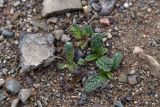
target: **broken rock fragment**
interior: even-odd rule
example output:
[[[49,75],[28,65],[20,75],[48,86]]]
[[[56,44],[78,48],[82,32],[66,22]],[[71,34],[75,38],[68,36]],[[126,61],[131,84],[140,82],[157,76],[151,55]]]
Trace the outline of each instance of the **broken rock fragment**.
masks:
[[[82,5],[80,0],[44,0],[42,6],[43,4],[43,8],[41,13],[43,17],[45,17],[54,13],[57,13],[65,11],[69,11],[78,10],[82,9]]]
[[[46,33],[42,34],[44,33],[38,33],[34,34],[30,33],[32,34],[22,34],[22,37],[19,45],[20,53],[20,63],[21,61],[20,65],[22,69],[22,71],[28,71],[39,67],[39,65],[47,66],[48,65],[55,59],[54,52],[55,52],[55,48],[53,42],[54,42],[54,38],[52,34]]]

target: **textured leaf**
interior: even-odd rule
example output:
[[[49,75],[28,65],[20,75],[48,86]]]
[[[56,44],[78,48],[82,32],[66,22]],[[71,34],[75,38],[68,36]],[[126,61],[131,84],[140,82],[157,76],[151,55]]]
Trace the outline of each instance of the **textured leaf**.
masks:
[[[86,55],[85,61],[92,61],[97,59],[98,58],[96,54],[92,54],[87,56]]]
[[[65,64],[59,64],[57,65],[58,69],[62,70],[66,68],[68,66]]]
[[[101,75],[96,74],[88,78],[84,85],[85,90],[88,94],[89,93],[95,90],[103,85],[104,81],[108,80],[107,79],[106,77]]]
[[[103,42],[101,34],[97,33],[93,34],[91,41],[91,49],[93,53],[99,53],[99,49],[102,49],[103,47]]]
[[[66,56],[67,63],[72,63],[74,58],[74,53],[73,44],[70,42],[66,42],[65,47],[65,58]]]
[[[67,64],[68,70],[72,72],[76,70],[77,66],[77,64],[76,64],[73,62],[69,64]]]
[[[99,68],[106,72],[109,72],[111,70],[113,63],[112,65],[113,61],[112,60],[104,56],[100,57],[102,58],[97,59],[96,63]]]
[[[121,53],[117,52],[118,53],[115,53],[112,59],[113,60],[112,69],[114,70],[118,68],[123,58],[123,55]]]
[[[75,39],[82,39],[83,37],[83,35],[82,28],[77,25],[73,25],[70,30]]]
[[[100,48],[99,49],[97,53],[98,56],[101,56],[105,54],[106,52],[107,54],[108,49],[106,48],[102,48],[104,47]]]
[[[80,65],[84,65],[85,61],[84,59],[80,58],[78,61],[79,66]]]
[[[93,31],[91,27],[92,26],[86,25],[82,27],[83,32],[82,30],[83,34],[83,35],[88,36],[92,35],[93,33]]]

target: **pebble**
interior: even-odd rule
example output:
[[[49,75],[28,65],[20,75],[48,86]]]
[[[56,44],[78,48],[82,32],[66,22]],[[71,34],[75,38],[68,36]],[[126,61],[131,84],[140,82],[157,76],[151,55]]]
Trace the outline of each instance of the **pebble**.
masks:
[[[15,7],[19,6],[20,5],[20,1],[19,0],[17,1],[12,5]]]
[[[82,4],[83,6],[87,5],[87,1],[86,0],[82,0]]]
[[[124,107],[122,103],[120,101],[116,101],[114,104],[114,107]]]
[[[111,32],[110,34],[108,31],[107,36],[107,38],[110,39],[112,38]]]
[[[97,33],[101,33],[102,32],[101,28],[95,28],[95,32]]]
[[[4,0],[0,0],[0,7],[3,7],[4,5],[5,0],[4,2]]]
[[[68,36],[70,35],[63,34],[61,40],[63,42],[67,42],[71,40],[72,39]]]
[[[19,102],[19,98],[15,99],[14,99],[11,104],[11,107],[17,107]]]
[[[23,102],[21,103],[25,103],[30,96],[32,92],[32,90],[30,89],[21,89],[18,95],[20,100]]]
[[[105,17],[106,18],[101,18],[100,21],[100,23],[106,25],[110,25],[110,23],[109,19]]]
[[[75,52],[75,60],[78,61],[79,59],[84,57],[84,55],[82,51],[83,50],[77,49]]]
[[[7,39],[12,38],[14,37],[15,33],[7,30],[3,30],[2,32],[2,36]]]
[[[123,7],[128,9],[131,5],[132,7],[132,3],[129,3],[125,2],[123,6]]]
[[[4,100],[6,98],[5,94],[3,90],[0,90],[0,101]]]
[[[5,82],[5,80],[0,78],[0,88]]]
[[[118,78],[119,82],[125,83],[126,81],[127,83],[127,75],[122,73],[121,73]]]
[[[130,71],[129,74],[131,75],[135,74],[136,71],[134,69]]]
[[[4,41],[4,37],[2,36],[0,36],[0,43]]]
[[[101,6],[100,5],[96,3],[92,3],[92,5],[91,5],[95,11],[100,11],[101,10]]]
[[[20,81],[18,81],[14,79],[9,79],[11,80],[7,80],[5,84],[5,87],[8,92],[12,94],[17,94],[21,88],[21,86],[19,82]]]
[[[41,101],[39,100],[37,100],[37,103],[38,107],[43,107]]]
[[[102,8],[101,11],[101,15],[105,15],[103,16],[109,15],[112,11],[115,5],[118,0],[98,0],[100,1],[104,1],[102,2],[101,3]]]
[[[137,84],[137,80],[136,77],[138,76],[134,75],[130,75],[129,74],[128,79],[129,84],[133,85]]]
[[[55,39],[60,40],[62,36],[63,34],[64,36],[64,30],[54,30],[53,33],[55,37]]]
[[[52,17],[47,20],[48,25],[49,23],[53,23],[56,24],[58,20],[58,18],[56,17]]]

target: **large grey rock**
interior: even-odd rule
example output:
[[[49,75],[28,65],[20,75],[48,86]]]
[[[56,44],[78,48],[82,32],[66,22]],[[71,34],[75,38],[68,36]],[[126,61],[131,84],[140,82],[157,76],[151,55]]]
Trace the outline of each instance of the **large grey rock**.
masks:
[[[7,80],[5,84],[5,87],[8,92],[12,94],[17,94],[21,88],[21,86],[19,82],[20,81],[18,81],[14,79],[9,79],[11,80]]]
[[[54,38],[52,34],[44,33],[46,34],[39,33],[35,33],[37,34],[23,34],[22,38],[19,45],[21,57],[20,62],[21,62],[20,65],[22,69],[22,71],[28,71],[39,67],[39,65],[46,66],[50,64],[55,58],[54,54],[55,50],[54,43],[53,45],[54,39]]]
[[[41,13],[43,17],[44,15],[44,17],[50,15],[54,13],[58,13],[64,11],[73,10],[71,11],[76,10],[82,9],[81,1],[79,0],[44,0],[43,3],[43,8]]]

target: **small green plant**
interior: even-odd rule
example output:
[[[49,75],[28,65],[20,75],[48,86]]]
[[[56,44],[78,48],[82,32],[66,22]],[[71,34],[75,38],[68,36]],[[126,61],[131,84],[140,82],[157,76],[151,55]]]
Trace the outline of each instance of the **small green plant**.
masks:
[[[97,58],[96,65],[97,65],[99,69],[99,73],[96,74],[88,78],[84,85],[85,91],[88,93],[93,91],[102,86],[104,82],[107,82],[105,81],[112,78],[112,72],[118,68],[121,62],[123,57],[121,53],[115,53],[113,57],[111,59],[104,56],[103,56],[98,59]]]
[[[92,30],[91,26],[87,25],[85,25],[81,27],[80,26],[75,24],[75,25],[72,26],[70,30],[70,31],[75,39],[80,41],[78,43],[79,48],[80,46],[83,50],[84,48],[88,43],[88,41],[83,39],[85,39],[85,38],[92,35],[93,34],[93,30]]]
[[[97,59],[104,55],[107,51],[107,47],[106,49],[103,45],[102,35],[98,33],[94,33],[91,40],[91,54],[87,56],[86,55],[85,61],[92,61]]]
[[[73,70],[77,68],[77,65],[74,61],[74,51],[73,44],[70,42],[66,42],[64,49],[66,61],[66,64],[58,64],[58,68],[61,69],[69,68],[67,69],[70,71],[75,71]]]

